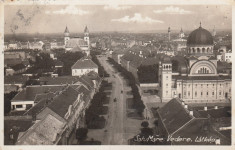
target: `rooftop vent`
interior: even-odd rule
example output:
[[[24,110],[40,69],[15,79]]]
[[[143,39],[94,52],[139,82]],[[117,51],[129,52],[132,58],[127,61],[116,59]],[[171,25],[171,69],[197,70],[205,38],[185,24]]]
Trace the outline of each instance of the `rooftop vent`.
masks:
[[[204,109],[204,111],[207,111],[207,106],[205,106]]]
[[[189,113],[192,117],[193,115],[193,111],[191,110],[190,109]]]

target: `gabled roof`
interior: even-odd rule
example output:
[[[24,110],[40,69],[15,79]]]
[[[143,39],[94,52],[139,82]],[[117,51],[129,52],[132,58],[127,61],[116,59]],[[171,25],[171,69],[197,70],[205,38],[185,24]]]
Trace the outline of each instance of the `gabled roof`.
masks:
[[[40,76],[39,81],[44,82],[46,82],[47,85],[58,85],[69,84],[73,84],[78,81],[79,81],[79,77],[77,76],[61,76],[57,77],[41,77]]]
[[[55,62],[55,66],[64,66],[64,63],[61,61],[57,60],[53,61]]]
[[[170,101],[161,108],[158,111],[158,112],[163,123],[168,133],[168,134],[172,134],[192,119],[192,116],[188,115],[190,114],[186,112],[185,108],[181,105],[179,101],[175,99],[173,99]]]
[[[15,58],[17,59],[4,59],[4,65],[13,66],[17,64],[21,64],[22,62],[23,61],[19,58]]]
[[[13,66],[11,66],[12,69],[16,71],[26,68],[26,66],[24,64],[20,63],[21,64],[17,64]]]
[[[75,69],[85,69],[98,68],[98,66],[90,59],[81,59],[79,60],[70,68]]]
[[[68,111],[69,106],[73,104],[77,99],[79,93],[74,89],[71,87],[67,87],[61,94],[54,98],[54,100],[48,105],[48,109],[49,108],[57,114],[63,118],[64,118],[65,115]]]
[[[92,79],[85,75],[84,75],[80,77],[79,80],[81,83],[82,83],[90,90],[94,88],[94,84],[92,80]]]
[[[28,79],[28,77],[26,76],[18,75],[14,75],[12,76],[5,76],[4,79],[4,84],[24,84]]]
[[[23,90],[15,96],[12,100],[13,101],[34,101],[34,100],[36,96],[36,95],[41,94],[45,94],[51,92],[56,93],[54,92],[60,91],[66,87],[63,85],[55,85],[53,86],[27,86],[26,89]]]
[[[63,122],[50,114],[48,114],[45,118],[33,125],[17,142],[16,145],[50,145],[57,144],[57,143],[59,139],[58,135],[62,133],[64,127],[66,122]]]
[[[72,48],[81,46],[88,45],[86,41],[84,39],[80,38],[73,38],[69,40],[68,40],[66,45],[66,49],[68,46],[68,48]]]

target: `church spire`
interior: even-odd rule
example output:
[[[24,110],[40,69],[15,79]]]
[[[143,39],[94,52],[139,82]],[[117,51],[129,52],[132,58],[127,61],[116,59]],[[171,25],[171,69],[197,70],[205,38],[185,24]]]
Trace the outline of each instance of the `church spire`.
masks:
[[[89,31],[87,27],[87,25],[84,30],[84,33],[89,33]]]
[[[67,25],[66,26],[64,33],[69,33],[69,31]]]

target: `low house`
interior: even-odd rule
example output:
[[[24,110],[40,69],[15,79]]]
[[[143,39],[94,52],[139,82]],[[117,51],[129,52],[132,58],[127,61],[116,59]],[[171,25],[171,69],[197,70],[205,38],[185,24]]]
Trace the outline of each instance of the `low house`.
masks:
[[[16,145],[48,145],[57,144],[60,140],[60,135],[62,134],[65,127],[66,121],[59,117],[58,117],[55,115],[48,114],[47,116],[40,121],[36,123],[32,126],[20,136],[16,143]]]
[[[30,108],[35,105],[37,96],[42,95],[44,95],[48,93],[57,93],[55,92],[60,91],[65,87],[64,85],[60,85],[48,86],[44,85],[46,86],[28,86],[20,92],[12,99],[11,104],[11,109],[14,111],[21,111],[26,110]]]
[[[83,58],[80,59],[71,67],[72,71],[72,76],[81,76],[87,74],[92,71],[96,72],[97,74],[98,72],[98,66],[88,57]]]
[[[23,85],[25,85],[25,84],[28,79],[28,77],[19,75],[16,75],[12,76],[5,76],[4,79],[4,93],[10,93],[11,91],[15,91],[22,90]]]

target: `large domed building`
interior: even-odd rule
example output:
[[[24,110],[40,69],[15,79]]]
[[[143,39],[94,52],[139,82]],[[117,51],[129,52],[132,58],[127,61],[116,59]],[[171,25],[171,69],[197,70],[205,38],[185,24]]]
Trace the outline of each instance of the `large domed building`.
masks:
[[[161,62],[159,68],[159,80],[161,92],[160,96],[163,102],[166,102],[170,100],[175,97],[180,98],[189,103],[197,103],[224,102],[228,102],[231,97],[231,76],[224,74],[219,74],[217,68],[217,60],[214,55],[213,50],[213,38],[210,32],[202,27],[201,26],[189,34],[187,41],[187,56],[178,56],[172,57],[169,62],[169,58],[164,58]]]

